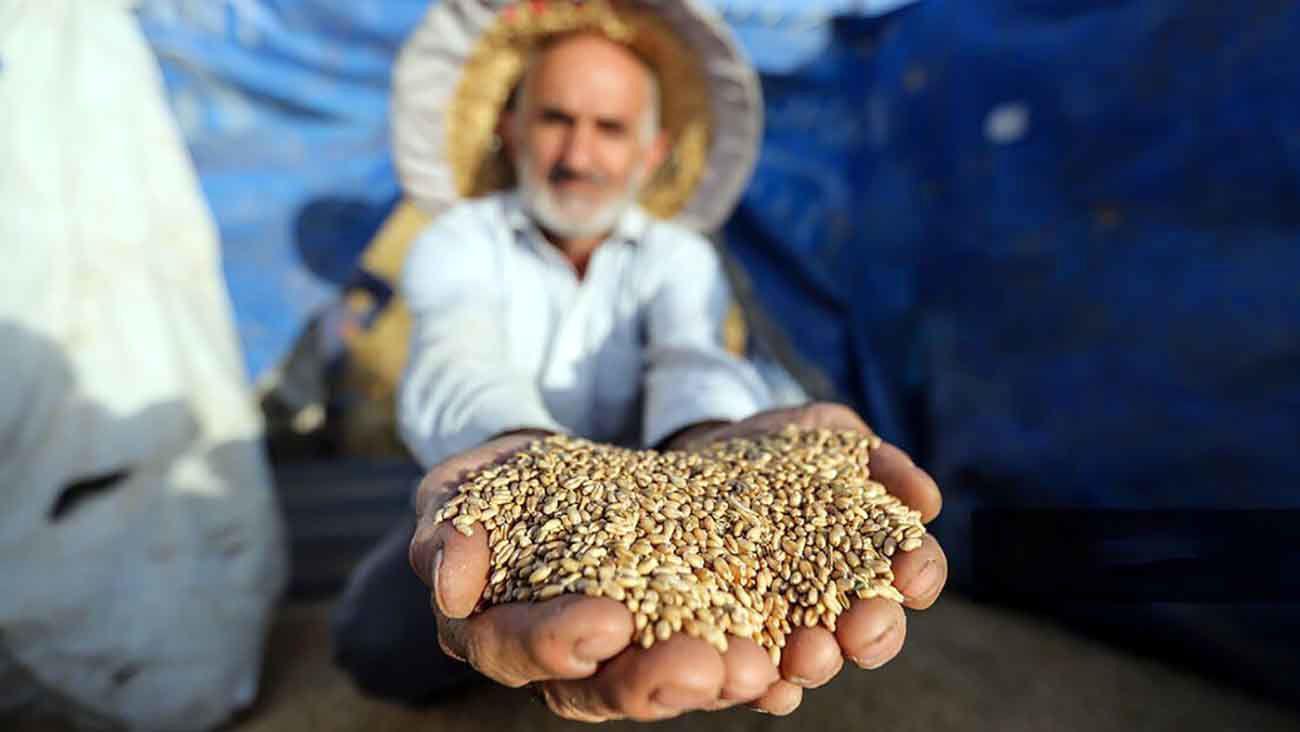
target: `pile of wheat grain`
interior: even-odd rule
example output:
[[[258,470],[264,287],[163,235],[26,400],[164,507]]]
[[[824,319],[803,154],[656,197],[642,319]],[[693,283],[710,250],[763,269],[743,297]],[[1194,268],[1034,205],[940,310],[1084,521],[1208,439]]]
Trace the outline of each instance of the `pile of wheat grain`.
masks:
[[[788,428],[779,434],[721,442],[697,452],[635,451],[559,436],[540,441],[506,461],[472,475],[438,514],[468,536],[476,523],[487,529],[491,558],[489,583],[480,608],[504,602],[545,600],[567,592],[606,597],[624,603],[635,616],[636,641],[647,647],[680,631],[727,650],[727,634],[754,639],[778,662],[788,634],[796,627],[821,625],[833,631],[851,597],[903,599],[892,584],[891,556],[920,547],[924,531],[919,515],[869,478],[868,462],[879,438],[859,433]]]

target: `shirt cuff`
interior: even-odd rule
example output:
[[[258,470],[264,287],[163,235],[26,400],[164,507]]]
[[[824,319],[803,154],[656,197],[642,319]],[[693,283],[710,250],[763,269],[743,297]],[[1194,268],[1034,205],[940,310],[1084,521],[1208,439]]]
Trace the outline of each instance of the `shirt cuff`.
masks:
[[[522,408],[518,405],[500,405],[500,408],[486,407],[479,410],[470,424],[458,435],[453,436],[453,439],[464,439],[468,444],[462,449],[470,449],[504,433],[517,430],[534,429],[558,433],[563,433],[568,431],[556,421],[542,407]]]
[[[752,416],[762,408],[762,401],[751,390],[729,380],[703,381],[685,389],[676,389],[669,393],[656,395],[647,409],[643,439],[645,447],[653,447],[684,428],[706,421],[738,421]]]
[[[457,425],[453,417],[451,425],[444,422],[422,435],[415,430],[403,435],[423,467],[429,468],[455,455],[477,447],[492,438],[505,432],[523,429],[539,429],[559,433],[567,433],[566,429],[551,417],[543,406],[528,401],[508,403],[495,400],[474,405],[472,414],[468,415]]]

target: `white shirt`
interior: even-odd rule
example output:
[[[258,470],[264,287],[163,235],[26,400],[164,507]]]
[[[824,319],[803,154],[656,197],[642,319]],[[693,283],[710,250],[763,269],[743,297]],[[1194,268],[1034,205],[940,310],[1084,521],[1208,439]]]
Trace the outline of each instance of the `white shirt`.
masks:
[[[685,228],[653,218],[637,207],[630,209],[592,256],[582,280],[561,252],[545,240],[512,193],[499,193],[459,204],[435,220],[415,241],[403,271],[402,292],[414,316],[410,357],[398,400],[398,416],[403,439],[426,467],[511,429],[541,428],[616,444],[652,446],[686,426],[703,421],[742,419],[769,405],[768,389],[751,364],[724,349],[722,326],[733,299],[717,255],[708,241]]]

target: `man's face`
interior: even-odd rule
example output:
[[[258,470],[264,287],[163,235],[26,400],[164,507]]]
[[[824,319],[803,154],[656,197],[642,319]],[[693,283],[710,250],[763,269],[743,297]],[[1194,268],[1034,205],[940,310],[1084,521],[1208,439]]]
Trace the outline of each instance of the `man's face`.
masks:
[[[544,228],[561,237],[591,237],[609,233],[620,214],[632,203],[662,155],[662,141],[649,113],[653,100],[649,72],[628,50],[599,36],[581,35],[558,41],[537,56],[510,135],[518,183],[526,205]]]

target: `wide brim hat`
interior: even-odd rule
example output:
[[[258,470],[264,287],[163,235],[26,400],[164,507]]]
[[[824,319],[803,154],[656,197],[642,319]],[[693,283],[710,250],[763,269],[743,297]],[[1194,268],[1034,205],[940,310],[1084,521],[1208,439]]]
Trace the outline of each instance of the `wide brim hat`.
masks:
[[[403,47],[394,70],[392,129],[395,162],[404,190],[424,212],[435,215],[460,200],[512,187],[513,170],[497,137],[498,120],[509,102],[534,48],[549,38],[573,32],[596,32],[630,49],[651,68],[660,82],[661,123],[672,145],[666,160],[642,192],[639,203],[653,215],[705,232],[717,229],[732,211],[752,172],[761,135],[761,99],[757,75],[721,19],[692,0],[444,0],[431,9]]]

